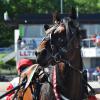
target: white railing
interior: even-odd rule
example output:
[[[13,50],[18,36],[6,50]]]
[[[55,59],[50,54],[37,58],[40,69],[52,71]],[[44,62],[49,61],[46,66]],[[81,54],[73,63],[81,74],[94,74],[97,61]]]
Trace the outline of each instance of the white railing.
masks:
[[[84,39],[84,41],[83,39],[81,43],[82,45],[82,49],[81,47],[82,52],[82,56],[85,57],[100,57],[100,43],[98,43],[92,39]]]
[[[10,53],[1,59],[0,60],[4,62],[4,63],[10,60],[16,56],[16,53],[14,52],[12,52]]]

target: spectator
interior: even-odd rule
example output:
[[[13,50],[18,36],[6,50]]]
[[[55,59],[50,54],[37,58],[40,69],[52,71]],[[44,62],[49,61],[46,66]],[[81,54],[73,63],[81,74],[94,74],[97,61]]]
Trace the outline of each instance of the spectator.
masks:
[[[96,34],[95,34],[91,37],[94,43],[95,41],[96,43]]]
[[[100,35],[99,33],[96,37],[96,43],[99,48],[100,46]]]
[[[100,66],[96,67],[96,69],[92,74],[93,76],[93,80],[97,81],[98,80],[98,76],[100,76],[100,67],[98,67]]]

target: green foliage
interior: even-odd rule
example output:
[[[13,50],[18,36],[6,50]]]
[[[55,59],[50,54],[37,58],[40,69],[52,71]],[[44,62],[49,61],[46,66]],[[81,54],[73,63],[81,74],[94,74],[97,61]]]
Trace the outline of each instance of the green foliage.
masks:
[[[9,70],[17,68],[16,67],[16,61],[13,59],[12,59],[6,63],[2,63],[4,62],[0,61],[0,69],[5,69]]]
[[[1,60],[0,62],[0,69],[4,68],[5,66],[3,62]]]
[[[0,53],[0,59],[1,59],[7,55],[4,53]]]
[[[64,0],[64,11],[66,14],[69,10],[71,6],[78,7],[79,8],[79,12],[82,13],[99,13],[100,11],[100,0]]]
[[[54,10],[60,11],[60,0],[18,0],[20,1],[16,0],[1,0],[0,2],[0,6],[2,10],[1,11],[2,13],[7,10],[10,16],[17,16],[18,14],[27,13],[50,13],[56,11]],[[84,13],[93,13],[100,12],[100,0],[63,0],[63,7],[64,13],[68,13],[69,10],[71,6],[77,7],[76,6],[79,8],[79,12]],[[4,2],[5,1],[7,2]]]
[[[13,19],[16,19],[17,15],[25,13],[51,13],[55,11],[59,11],[60,13],[60,7],[61,3],[60,5],[60,0],[0,0],[0,47],[8,46],[14,43],[14,29],[13,29],[10,27],[5,24],[7,23],[4,23],[3,19],[3,15],[5,11],[7,11],[9,16]],[[63,11],[64,13],[68,13],[70,10],[71,6],[78,7],[79,9],[79,13],[100,13],[100,0],[63,0]]]
[[[0,61],[0,73],[3,74],[17,74],[16,65],[15,59],[12,59],[6,63],[2,63],[4,62]]]
[[[100,0],[75,0],[76,4],[76,6],[80,7],[79,8],[79,11],[82,13],[99,13],[100,11],[100,6],[97,5],[100,5]]]
[[[15,59],[12,59],[5,64],[9,65],[12,69],[13,68],[16,66],[16,62]]]
[[[7,10],[9,13],[9,14],[13,15],[17,15],[21,13],[45,13],[52,12],[56,10],[60,11],[60,0],[18,0],[20,1],[16,0],[0,0],[0,8],[3,10],[0,10],[2,13]],[[64,8],[63,7],[64,13],[67,13],[69,9],[72,6],[76,6],[74,7],[78,6],[80,10],[78,10],[82,13],[89,13],[100,12],[100,0],[63,0],[63,4]]]
[[[14,30],[13,29],[8,27],[6,24],[6,22],[5,24],[2,20],[0,23],[0,47],[7,47],[11,45],[12,44],[14,44]]]

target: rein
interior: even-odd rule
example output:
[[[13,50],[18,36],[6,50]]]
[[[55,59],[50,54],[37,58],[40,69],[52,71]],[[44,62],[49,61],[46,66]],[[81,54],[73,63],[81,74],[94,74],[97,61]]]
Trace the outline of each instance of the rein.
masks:
[[[79,73],[80,74],[81,74],[82,79],[85,84],[91,89],[91,95],[94,95],[95,94],[95,90],[87,83],[83,76],[82,77],[83,72],[76,68],[68,61],[67,62],[70,68]]]
[[[21,81],[21,77],[19,78],[19,86],[16,92],[14,95],[13,99],[12,100],[15,100],[15,98],[17,97],[17,99],[20,99],[23,100],[25,93],[27,91],[27,88],[29,88],[32,95],[33,100],[39,100],[39,94],[40,94],[40,90],[42,85],[43,85],[41,84],[42,82],[39,80],[39,77],[41,77],[42,75],[45,75],[45,78],[49,76],[46,75],[46,72],[45,73],[43,69],[39,69],[39,68],[36,70],[36,72],[35,72],[34,76],[32,77],[32,79],[28,87],[27,88],[25,88],[26,85],[27,83],[26,77]],[[22,95],[20,96],[20,95],[18,95],[19,92],[21,92]],[[26,83],[24,85],[20,85],[24,83]],[[46,79],[44,81],[47,81]],[[42,72],[40,72],[42,70]],[[34,88],[33,86],[35,86]],[[21,75],[20,75],[21,76]],[[48,82],[49,83],[49,82]]]
[[[11,90],[7,92],[0,96],[0,100],[9,94],[18,89],[22,86],[26,84],[26,82],[24,82],[22,83]]]
[[[20,96],[17,98],[22,99],[23,99],[23,96],[25,92],[24,89],[25,85],[27,82],[27,78],[26,77],[24,78],[23,79],[21,83],[21,74],[19,78],[19,84],[18,83],[19,87],[15,93],[13,98],[11,99],[14,100],[18,95],[19,94],[17,93],[22,92],[22,96]],[[20,84],[22,84],[22,83],[26,83],[25,84],[21,86]]]
[[[70,25],[67,25],[67,27],[69,30],[69,31],[73,36],[69,41],[70,42],[68,42],[66,47],[60,47],[60,50],[55,54],[53,54],[53,52],[55,45],[51,43],[52,36],[51,38],[51,36],[52,32],[50,35],[50,44],[52,52],[52,57],[56,63],[58,63],[62,61],[67,63],[71,69],[77,72],[81,75],[83,83],[90,88],[91,92],[92,93],[87,95],[94,95],[95,93],[94,89],[89,85],[83,76],[83,71],[80,70],[76,68],[68,61],[67,62],[63,60],[62,59],[61,55],[62,57],[62,53],[65,57],[66,55],[63,54],[67,54],[72,50],[75,49],[80,49],[80,45],[74,48],[70,48],[70,46],[73,40],[76,39],[76,35],[77,37],[79,30],[78,32],[78,27],[76,27],[76,29],[75,33],[73,32]],[[53,74],[54,74],[52,78],[53,78],[53,89],[55,96],[57,100],[61,100],[59,98],[61,97],[60,93],[59,95],[59,90],[55,89],[57,88],[56,77],[56,71],[54,70],[56,70],[54,66],[54,69]],[[68,40],[67,35],[68,37],[67,31],[66,33],[66,39]],[[68,99],[65,97],[63,95],[61,96],[65,98],[67,99],[63,99],[66,100]],[[68,21],[67,24],[69,24]],[[60,95],[60,97],[58,96]]]

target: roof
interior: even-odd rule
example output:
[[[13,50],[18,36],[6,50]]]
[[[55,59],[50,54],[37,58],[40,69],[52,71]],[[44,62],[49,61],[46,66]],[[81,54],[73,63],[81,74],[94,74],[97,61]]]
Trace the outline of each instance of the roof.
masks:
[[[25,19],[27,22],[27,23],[34,24],[43,24],[47,23],[51,24],[52,22],[52,15],[50,14],[25,14],[17,16],[16,20],[20,23],[25,23]]]
[[[20,14],[22,15],[18,15],[13,21],[13,18],[11,18],[11,20],[6,21],[7,23],[16,25],[21,24],[51,24],[53,20],[52,21],[53,17],[52,19],[52,14]],[[99,13],[97,14],[79,14],[79,19],[78,17],[79,22],[89,24],[95,24],[100,23],[100,14]],[[60,17],[63,18],[68,16],[68,14],[61,14]]]
[[[94,14],[80,14],[79,16],[79,20],[81,23],[94,24],[98,24],[99,23],[100,25],[100,14],[98,13]]]

